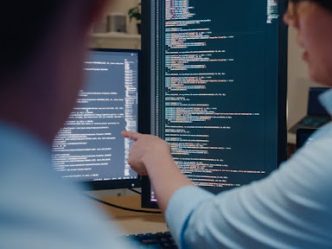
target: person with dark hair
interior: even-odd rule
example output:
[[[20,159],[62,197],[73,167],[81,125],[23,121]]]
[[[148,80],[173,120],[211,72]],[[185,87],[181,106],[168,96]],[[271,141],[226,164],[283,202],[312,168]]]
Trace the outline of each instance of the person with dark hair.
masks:
[[[83,196],[79,187],[64,181],[54,171],[51,161],[51,149],[53,139],[71,112],[83,80],[83,64],[86,53],[88,33],[94,20],[100,16],[108,1],[104,0],[45,0],[41,1],[2,1],[1,6],[0,24],[2,33],[0,41],[1,58],[0,63],[0,204],[0,248],[16,249],[85,248],[112,248],[119,249],[132,247],[126,242],[118,239],[119,232],[110,224],[109,218],[100,213],[98,209]]]
[[[308,144],[267,178],[239,188],[216,195],[211,194],[203,190],[193,186],[192,182],[180,172],[171,156],[170,149],[166,142],[154,136],[125,131],[122,135],[135,141],[129,156],[129,162],[133,169],[142,174],[148,174],[155,190],[159,205],[166,215],[166,220],[175,239],[181,248],[265,248],[294,248],[309,249],[332,248],[332,124],[328,124],[312,136]],[[332,87],[332,0],[294,0],[289,2],[289,7],[284,19],[287,24],[296,29],[298,36],[298,41],[303,50],[303,59],[307,62],[311,78],[316,81]],[[322,103],[332,115],[332,89],[320,97]]]
[[[310,1],[315,3],[316,4],[317,4],[326,9],[332,11],[332,2],[329,0],[291,0],[289,1],[291,4],[295,4],[295,5],[301,2]]]

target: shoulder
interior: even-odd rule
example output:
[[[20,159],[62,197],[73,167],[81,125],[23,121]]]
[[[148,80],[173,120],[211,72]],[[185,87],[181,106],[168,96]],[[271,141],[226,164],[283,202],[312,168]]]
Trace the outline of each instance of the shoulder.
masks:
[[[117,242],[118,230],[114,228],[109,217],[103,214],[99,208],[85,197],[83,191],[80,187],[62,180],[52,168],[51,157],[47,150],[32,138],[18,132],[10,132],[0,127],[0,134],[4,138],[0,143],[0,224],[0,248],[72,248],[96,248],[100,249],[109,248],[128,248],[121,241]]]

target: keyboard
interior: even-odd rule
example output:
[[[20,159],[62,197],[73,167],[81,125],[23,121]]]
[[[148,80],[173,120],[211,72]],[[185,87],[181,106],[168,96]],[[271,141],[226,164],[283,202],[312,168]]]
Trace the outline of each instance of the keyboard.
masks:
[[[178,249],[170,233],[171,232],[163,232],[159,233],[136,234],[125,236],[129,239],[136,242],[140,247],[138,248],[145,249]]]

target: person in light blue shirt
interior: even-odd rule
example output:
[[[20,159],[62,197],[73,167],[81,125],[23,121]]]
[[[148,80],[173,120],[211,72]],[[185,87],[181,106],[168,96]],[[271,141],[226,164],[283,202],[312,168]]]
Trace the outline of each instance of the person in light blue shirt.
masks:
[[[332,248],[332,124],[328,124],[315,134],[310,142],[277,170],[265,179],[218,195],[214,195],[194,186],[185,176],[181,174],[171,156],[170,149],[166,143],[157,137],[130,132],[123,132],[124,136],[135,141],[129,157],[129,163],[139,173],[149,175],[161,209],[165,211],[167,221],[171,231],[180,248],[230,248],[234,249],[247,248],[298,248],[305,249]],[[308,63],[311,79],[332,87],[332,0],[291,0],[289,6],[288,11],[285,15],[285,21],[298,32],[298,41],[303,50],[303,59]],[[332,116],[332,90],[328,90],[320,99]]]
[[[7,249],[20,249],[24,248],[45,249],[57,249],[61,248],[76,249],[85,249],[133,248],[125,242],[121,241],[119,231],[113,227],[109,218],[101,213],[99,209],[82,194],[83,189],[63,181],[59,175],[55,174],[51,162],[51,154],[49,149],[41,142],[22,128],[15,128],[14,124],[0,123],[0,130],[0,232],[0,248]]]
[[[51,148],[53,139],[71,112],[82,82],[84,57],[87,51],[87,38],[92,24],[101,14],[108,1],[104,0],[54,0],[32,1],[12,0],[0,2],[1,9],[0,22],[2,35],[0,41],[0,83],[1,87],[0,94],[0,249],[7,249],[107,249],[115,249],[132,248],[132,245],[119,239],[119,233],[108,217],[100,213],[101,211],[84,196],[80,187],[63,181],[54,171],[51,162]]]

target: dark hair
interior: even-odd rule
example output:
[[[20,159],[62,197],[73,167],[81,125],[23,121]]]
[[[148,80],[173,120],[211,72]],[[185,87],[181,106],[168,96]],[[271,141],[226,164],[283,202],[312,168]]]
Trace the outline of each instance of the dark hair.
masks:
[[[6,0],[1,3],[0,26],[1,33],[0,46],[0,75],[10,74],[18,71],[34,52],[38,47],[47,34],[48,29],[50,29],[59,12],[69,0],[35,0],[31,1],[23,0]]]
[[[297,3],[301,2],[306,1],[314,2],[327,9],[331,11],[332,11],[332,1],[330,0],[290,0],[290,2]]]

